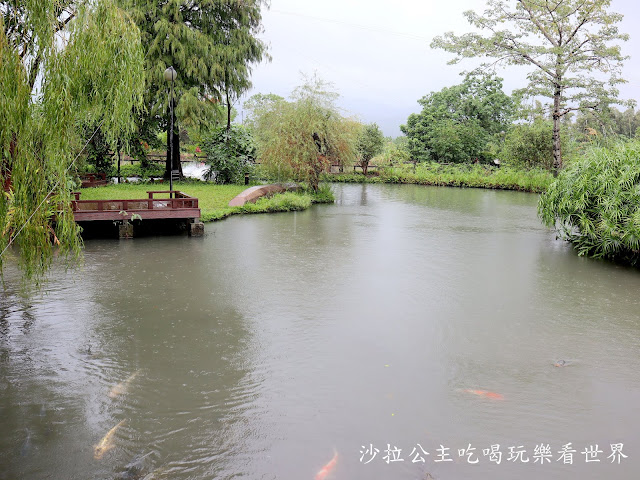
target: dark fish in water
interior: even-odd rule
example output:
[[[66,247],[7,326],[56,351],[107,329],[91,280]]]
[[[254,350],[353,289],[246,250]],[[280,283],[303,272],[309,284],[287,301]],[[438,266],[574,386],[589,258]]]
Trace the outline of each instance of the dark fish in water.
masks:
[[[139,480],[143,478],[143,475],[146,479],[145,470],[145,460],[152,452],[146,454],[138,457],[125,466],[123,471],[119,473],[115,480]]]
[[[26,431],[26,436],[25,440],[22,445],[20,453],[20,456],[23,457],[27,456],[31,449],[31,433],[29,429],[25,429]]]

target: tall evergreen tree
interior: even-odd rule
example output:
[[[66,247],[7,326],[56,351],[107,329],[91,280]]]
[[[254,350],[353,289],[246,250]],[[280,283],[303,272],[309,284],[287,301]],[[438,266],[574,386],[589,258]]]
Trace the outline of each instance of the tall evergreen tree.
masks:
[[[251,66],[266,57],[266,45],[257,36],[261,29],[261,8],[265,0],[120,0],[132,13],[138,26],[142,32],[142,41],[145,51],[145,67],[147,78],[147,91],[145,100],[148,110],[141,123],[152,126],[140,130],[151,131],[166,127],[167,85],[163,75],[166,68],[172,65],[178,73],[176,84],[178,121],[188,120],[193,124],[212,118],[211,110],[219,108],[220,102],[226,100],[228,112],[227,119],[228,125],[233,101],[251,86],[250,80]]]

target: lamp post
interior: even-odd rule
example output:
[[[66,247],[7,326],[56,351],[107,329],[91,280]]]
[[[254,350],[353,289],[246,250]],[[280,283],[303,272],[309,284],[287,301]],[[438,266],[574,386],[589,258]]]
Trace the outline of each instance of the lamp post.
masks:
[[[173,107],[174,85],[177,74],[176,70],[171,66],[165,70],[164,75],[166,81],[170,82],[170,94],[169,98],[170,116],[170,130],[168,131],[169,147],[168,155],[170,187],[170,191],[173,192],[173,169],[174,165],[173,150],[174,116]],[[174,197],[172,193],[170,193],[170,198]]]

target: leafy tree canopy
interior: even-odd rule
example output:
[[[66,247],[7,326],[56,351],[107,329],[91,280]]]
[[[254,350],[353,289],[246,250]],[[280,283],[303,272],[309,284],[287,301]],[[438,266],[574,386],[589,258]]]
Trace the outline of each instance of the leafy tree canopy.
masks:
[[[514,112],[514,101],[502,91],[502,79],[489,75],[471,75],[466,76],[462,84],[444,88],[438,92],[433,92],[417,101],[423,107],[421,113],[410,115],[406,125],[401,126],[401,131],[407,135],[409,142],[409,149],[413,158],[420,161],[463,162],[482,157],[486,144],[491,136],[507,128]]]
[[[142,121],[152,124],[155,131],[166,125],[163,113],[167,107],[167,83],[164,77],[164,70],[172,65],[177,72],[175,87],[179,102],[176,109],[179,122],[192,127],[196,124],[203,134],[207,129],[215,127],[221,120],[222,98],[226,99],[229,121],[233,101],[251,86],[250,80],[251,66],[267,57],[265,43],[257,37],[261,30],[261,7],[266,3],[262,0],[224,1],[213,0],[119,0],[131,13],[142,33],[142,42],[145,53],[145,66],[147,85],[145,100],[148,112]]]
[[[274,177],[280,179],[294,179],[298,181],[306,181],[314,190],[318,189],[320,175],[332,164],[346,164],[355,160],[358,134],[361,125],[354,120],[343,117],[335,104],[339,95],[325,82],[316,77],[308,79],[292,93],[290,101],[274,95],[261,95],[252,97],[244,106],[249,113],[248,122],[253,129],[258,146],[258,155],[263,167]]]
[[[368,165],[371,159],[382,152],[384,147],[385,141],[384,135],[376,123],[364,125],[358,137],[357,149],[364,175],[367,174]]]
[[[627,40],[628,36],[619,32],[617,25],[622,20],[622,15],[608,11],[611,0],[520,0],[513,2],[502,0],[488,0],[484,16],[468,10],[465,15],[470,24],[488,35],[469,33],[457,37],[452,31],[434,39],[430,46],[443,49],[458,55],[449,63],[457,63],[463,58],[487,57],[497,59],[493,64],[485,63],[478,70],[483,72],[497,64],[520,65],[529,65],[535,68],[527,76],[529,83],[520,93],[530,96],[542,96],[552,99],[553,137],[554,166],[556,171],[562,167],[562,159],[560,139],[560,119],[571,111],[592,108],[615,101],[619,92],[615,86],[625,81],[620,76],[623,59],[619,46],[614,42]]]

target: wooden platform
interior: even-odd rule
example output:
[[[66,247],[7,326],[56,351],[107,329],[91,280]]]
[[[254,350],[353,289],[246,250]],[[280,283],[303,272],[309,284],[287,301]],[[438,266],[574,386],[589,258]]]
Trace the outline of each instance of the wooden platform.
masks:
[[[102,186],[106,186],[108,183],[105,173],[90,173],[86,174],[79,175],[81,182],[81,188],[90,188]]]
[[[197,198],[189,196],[179,191],[170,191],[148,191],[148,199],[98,200],[80,200],[80,192],[74,192],[75,199],[72,203],[75,222],[104,221],[131,220],[133,215],[138,215],[142,220],[153,219],[183,219],[195,222],[199,219],[201,214]],[[157,198],[157,195],[166,195],[167,198]]]

